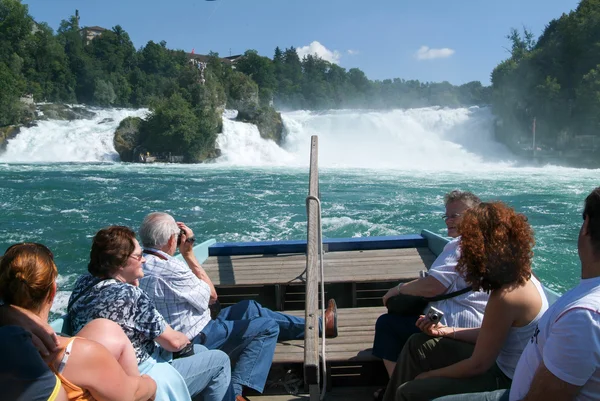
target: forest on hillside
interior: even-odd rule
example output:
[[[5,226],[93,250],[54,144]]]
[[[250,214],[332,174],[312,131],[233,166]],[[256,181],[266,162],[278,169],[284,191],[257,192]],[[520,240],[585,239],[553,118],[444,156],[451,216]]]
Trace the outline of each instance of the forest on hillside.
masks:
[[[523,147],[532,146],[532,134],[534,118],[536,131],[536,149],[552,151],[600,151],[600,0],[582,0],[576,9],[549,22],[540,37],[536,39],[534,34],[526,29],[521,32],[514,29],[510,32],[511,53],[509,58],[501,62],[492,72],[492,105],[494,114],[498,117],[497,137],[507,143]]]
[[[476,81],[456,87],[447,82],[428,83],[398,78],[372,82],[359,68],[346,69],[312,55],[300,59],[294,48],[276,49],[272,58],[262,56],[250,49],[233,64],[220,58],[217,53],[210,53],[205,71],[190,62],[190,55],[180,50],[170,50],[165,42],[156,43],[151,41],[137,50],[126,31],[119,25],[88,41],[76,15],[63,20],[55,33],[45,22],[34,21],[20,0],[0,0],[0,83],[3,89],[0,95],[0,126],[14,124],[23,120],[23,111],[17,99],[30,93],[36,101],[60,103],[76,103],[105,107],[150,107],[154,110],[164,109],[168,104],[187,105],[180,112],[187,117],[193,115],[200,120],[210,120],[207,125],[214,128],[214,118],[208,110],[254,104],[256,108],[274,106],[279,109],[381,108],[417,107],[435,105],[454,107],[464,105],[489,104],[491,97],[490,88]],[[199,132],[208,128],[198,127]]]
[[[301,109],[316,110],[346,108],[388,109],[432,106],[453,107],[490,104],[497,119],[497,138],[515,149],[530,147],[534,118],[536,122],[537,146],[543,149],[600,149],[600,0],[582,0],[576,9],[549,22],[539,38],[526,29],[521,32],[513,28],[509,35],[510,55],[491,72],[492,86],[486,87],[477,81],[458,86],[446,82],[436,83],[401,79],[371,80],[358,68],[347,69],[312,55],[300,58],[294,47],[276,48],[272,58],[259,55],[255,50],[248,50],[233,63],[212,52],[201,63],[193,62],[189,54],[168,48],[167,43],[150,41],[136,50],[127,32],[119,25],[88,41],[76,15],[63,20],[55,33],[46,23],[34,20],[21,0],[0,0],[0,127],[28,122],[34,118],[31,108],[24,107],[19,98],[31,94],[36,102],[66,103],[105,107],[149,107],[153,113],[140,127],[147,142],[158,149],[187,155],[189,160],[201,160],[208,157],[221,126],[221,113],[224,107],[239,109],[247,121],[261,121],[271,126],[277,118],[276,109]]]

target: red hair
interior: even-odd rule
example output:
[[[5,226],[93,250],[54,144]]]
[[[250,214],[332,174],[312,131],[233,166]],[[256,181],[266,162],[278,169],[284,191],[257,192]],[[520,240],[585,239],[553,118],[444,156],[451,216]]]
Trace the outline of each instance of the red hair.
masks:
[[[31,311],[38,312],[43,304],[47,300],[58,274],[57,268],[53,260],[53,256],[50,250],[44,245],[35,243],[19,243],[9,247],[0,261],[0,295],[5,303],[18,306]]]
[[[461,254],[456,269],[475,290],[482,289],[486,291],[494,290],[508,284],[521,285],[530,279],[532,273],[531,268],[531,262],[533,255],[532,249],[535,243],[533,231],[525,216],[515,212],[515,210],[501,202],[491,202],[478,205],[468,210],[465,214],[458,228],[461,237],[460,244]]]

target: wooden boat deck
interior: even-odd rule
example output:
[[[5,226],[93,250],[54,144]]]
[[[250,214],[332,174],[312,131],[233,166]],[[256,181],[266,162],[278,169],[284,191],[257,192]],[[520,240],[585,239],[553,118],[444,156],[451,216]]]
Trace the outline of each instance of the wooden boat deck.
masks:
[[[421,270],[427,270],[435,259],[435,255],[426,247],[411,248],[333,252],[328,252],[324,256],[325,282],[330,283],[355,282],[353,283],[409,280],[418,277]],[[306,255],[302,253],[295,254],[263,255],[211,256],[202,265],[216,286],[248,286],[303,283],[305,276],[304,271],[306,267]]]
[[[419,277],[421,271],[429,269],[436,257],[427,247],[418,247],[328,252],[324,254],[324,265],[326,298],[334,297],[338,304],[338,337],[326,340],[326,356],[334,384],[346,380],[373,384],[372,375],[381,370],[381,362],[371,354],[377,318],[387,310],[381,305],[381,298],[392,285],[400,281],[408,281]],[[262,254],[211,256],[201,264],[217,288],[221,302],[225,306],[243,299],[254,299],[273,309],[304,317],[306,253]],[[304,340],[282,342],[277,345],[273,362],[274,366],[301,366],[305,359]],[[342,379],[336,378],[336,370]]]
[[[375,330],[375,324],[378,317],[387,311],[384,307],[371,307],[369,308],[358,308],[338,309],[338,337],[326,339],[326,358],[328,362],[360,362],[377,361],[378,359],[372,356],[371,351]],[[275,352],[274,363],[302,363],[304,356],[304,340],[299,340],[282,342],[278,344]],[[291,311],[290,314],[303,317],[303,311]]]

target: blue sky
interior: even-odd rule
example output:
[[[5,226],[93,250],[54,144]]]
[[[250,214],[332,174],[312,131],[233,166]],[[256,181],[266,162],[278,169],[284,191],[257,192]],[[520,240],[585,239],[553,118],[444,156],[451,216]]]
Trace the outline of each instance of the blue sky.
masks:
[[[238,54],[248,49],[256,49],[260,54],[271,57],[276,46],[285,47],[294,46],[305,51],[316,52],[346,68],[359,67],[372,79],[401,78],[428,81],[449,81],[457,85],[477,79],[488,85],[491,70],[508,55],[506,49],[509,45],[505,37],[511,27],[527,27],[538,36],[550,20],[575,8],[579,0],[374,0],[216,0],[166,0],[25,0],[34,19],[49,23],[55,30],[61,21],[79,9],[82,27],[96,25],[109,28],[119,24],[127,31],[136,47],[142,47],[148,40],[166,41],[168,47],[203,53],[213,50],[223,55]]]

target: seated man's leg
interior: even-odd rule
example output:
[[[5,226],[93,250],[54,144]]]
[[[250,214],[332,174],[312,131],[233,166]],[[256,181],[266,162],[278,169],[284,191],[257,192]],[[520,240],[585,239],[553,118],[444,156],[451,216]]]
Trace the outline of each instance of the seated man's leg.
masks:
[[[228,354],[233,364],[231,382],[236,395],[241,395],[243,386],[249,387],[259,392],[263,391],[273,358],[279,332],[279,326],[273,319],[257,317],[249,320],[225,320],[219,319],[211,321],[202,331],[206,337],[205,346],[210,349],[218,348]]]
[[[194,345],[194,355],[173,360],[172,365],[181,375],[185,381],[192,399],[196,399],[206,401],[229,401],[224,398],[228,390],[231,378],[230,361],[229,357],[223,352],[218,350],[207,350],[207,348],[201,345]]]
[[[489,392],[475,393],[458,394],[441,397],[432,401],[509,401],[510,389],[503,389]]]
[[[382,359],[384,363],[389,376],[391,376],[401,351],[404,345],[412,335],[420,332],[415,323],[419,316],[403,316],[388,314],[383,314],[378,319],[376,323],[375,334],[372,353],[373,355]]]
[[[403,348],[394,371],[387,386],[384,398],[385,401],[391,401],[395,399],[397,389],[405,383],[411,381],[422,383],[424,380],[414,380],[417,375],[424,372],[445,367],[470,357],[474,348],[473,344],[458,341],[444,338],[438,338],[430,337],[422,333],[418,333],[411,336]],[[447,395],[451,393],[442,393],[435,396]]]
[[[0,355],[2,355],[2,364],[0,364],[0,386],[2,393],[1,399],[24,401],[46,401],[65,400],[66,396],[60,382],[43,360],[34,346],[29,333],[20,327],[16,326],[2,326],[0,330]]]
[[[279,325],[279,341],[291,340],[304,338],[304,331],[305,319],[300,317],[294,316],[279,312],[273,311],[252,300],[244,300],[222,310],[218,317],[227,320],[240,320],[253,319],[257,317],[262,317],[274,320]],[[319,324],[320,335],[321,333],[321,324]],[[338,334],[330,335],[333,337]],[[325,307],[331,308],[330,305]],[[336,326],[335,331],[338,331]],[[330,336],[329,331],[327,336]]]
[[[268,318],[274,320],[279,325],[279,339],[281,341],[299,338],[303,338],[304,332],[304,319],[299,317],[285,314],[280,312],[276,312],[264,307],[256,301],[250,300],[243,300],[225,309],[218,315],[226,320],[250,320],[259,317]]]

